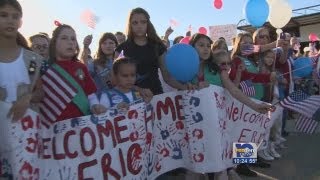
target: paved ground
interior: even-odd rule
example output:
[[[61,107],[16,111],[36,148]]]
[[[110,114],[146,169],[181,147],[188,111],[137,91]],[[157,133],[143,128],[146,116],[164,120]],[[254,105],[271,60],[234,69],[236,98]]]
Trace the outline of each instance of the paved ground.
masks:
[[[290,120],[288,125],[291,132],[287,139],[286,145],[289,147],[280,151],[282,158],[274,161],[271,164],[271,168],[267,169],[255,168],[254,170],[259,173],[259,178],[249,178],[243,177],[243,179],[253,180],[258,179],[266,179],[274,180],[272,179],[287,180],[320,180],[320,133],[312,135],[308,135],[295,132],[292,126],[294,121]]]

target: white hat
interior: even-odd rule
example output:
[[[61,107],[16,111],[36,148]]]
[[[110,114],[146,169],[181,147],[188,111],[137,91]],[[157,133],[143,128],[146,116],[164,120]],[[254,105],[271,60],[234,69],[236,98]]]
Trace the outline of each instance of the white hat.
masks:
[[[306,47],[302,50],[305,52],[310,51],[310,47]]]

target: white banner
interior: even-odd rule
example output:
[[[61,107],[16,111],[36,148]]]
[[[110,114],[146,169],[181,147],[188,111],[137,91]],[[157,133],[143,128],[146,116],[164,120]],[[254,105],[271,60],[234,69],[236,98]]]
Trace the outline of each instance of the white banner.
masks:
[[[214,41],[220,38],[221,37],[225,38],[227,45],[230,46],[232,45],[232,38],[236,37],[237,35],[237,25],[233,24],[229,24],[227,25],[223,25],[209,26],[209,34],[210,38]]]
[[[270,116],[259,114],[247,107],[230,96],[228,92],[216,85],[193,93],[179,92],[173,92],[155,96],[149,106],[142,103],[131,106],[129,111],[124,114],[120,114],[114,110],[109,110],[105,115],[97,117],[93,116],[86,116],[63,121],[54,124],[48,128],[42,125],[36,113],[29,111],[27,116],[18,122],[12,123],[6,116],[11,105],[0,102],[0,128],[1,132],[0,141],[0,177],[13,177],[17,179],[86,179],[90,178],[97,179],[153,179],[166,172],[181,167],[200,173],[217,172],[232,166],[232,142],[253,142],[258,144],[265,139],[272,125],[274,117],[280,112],[280,107]]]

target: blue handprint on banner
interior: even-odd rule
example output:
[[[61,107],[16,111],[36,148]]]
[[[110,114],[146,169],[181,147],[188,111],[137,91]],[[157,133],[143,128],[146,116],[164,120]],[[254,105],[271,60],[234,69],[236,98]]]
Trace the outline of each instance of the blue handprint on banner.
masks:
[[[197,123],[203,120],[203,116],[198,112],[197,111],[196,115],[192,115],[192,117],[195,123]]]
[[[160,132],[162,140],[166,140],[170,135],[169,131],[166,129],[168,128],[162,129],[161,125],[162,125],[160,122],[158,125],[157,123],[157,128],[162,132]]]
[[[161,136],[163,140],[166,140],[170,135],[168,130],[162,130],[161,132]]]
[[[54,134],[59,134],[63,132],[63,131],[67,129],[67,125],[64,123],[58,123],[54,125],[53,130]]]
[[[71,120],[71,127],[73,128],[79,126],[79,122],[77,118],[75,118]]]
[[[148,153],[147,158],[147,166],[148,176],[152,174],[154,167],[154,161],[153,163],[154,155],[152,153]]]
[[[172,152],[173,150],[173,154],[172,158],[176,160],[181,159],[182,159],[182,154],[181,145],[176,141],[171,140],[171,143],[173,147]]]
[[[91,114],[90,119],[93,124],[98,124],[99,120],[99,118],[94,115],[92,115]]]
[[[191,105],[195,105],[193,106],[196,107],[200,105],[200,98],[195,97],[191,97],[189,101],[190,106]]]

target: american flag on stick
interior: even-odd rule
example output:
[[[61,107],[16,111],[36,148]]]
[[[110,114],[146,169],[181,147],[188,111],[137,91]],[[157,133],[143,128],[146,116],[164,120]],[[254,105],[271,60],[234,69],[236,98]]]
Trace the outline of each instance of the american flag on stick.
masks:
[[[94,14],[91,10],[87,9],[88,10],[85,10],[82,12],[80,17],[81,21],[82,22],[89,27],[93,29],[95,29],[97,22],[98,24],[99,18],[99,17]]]
[[[247,56],[252,54],[255,53],[259,52],[260,50],[260,46],[258,45],[247,44],[243,45],[243,46],[241,50],[241,53],[243,56]]]
[[[241,81],[239,85],[240,85],[241,88],[243,93],[248,96],[250,97],[255,96],[255,92],[256,94],[254,86],[251,80],[247,80],[245,81]]]
[[[174,19],[170,19],[170,21],[169,22],[171,27],[173,28],[179,26],[179,22]]]
[[[287,108],[299,113],[309,118],[316,119],[314,120],[320,121],[320,95],[313,95],[311,96],[301,90],[297,90],[292,93],[280,102],[281,105],[285,108]]]

